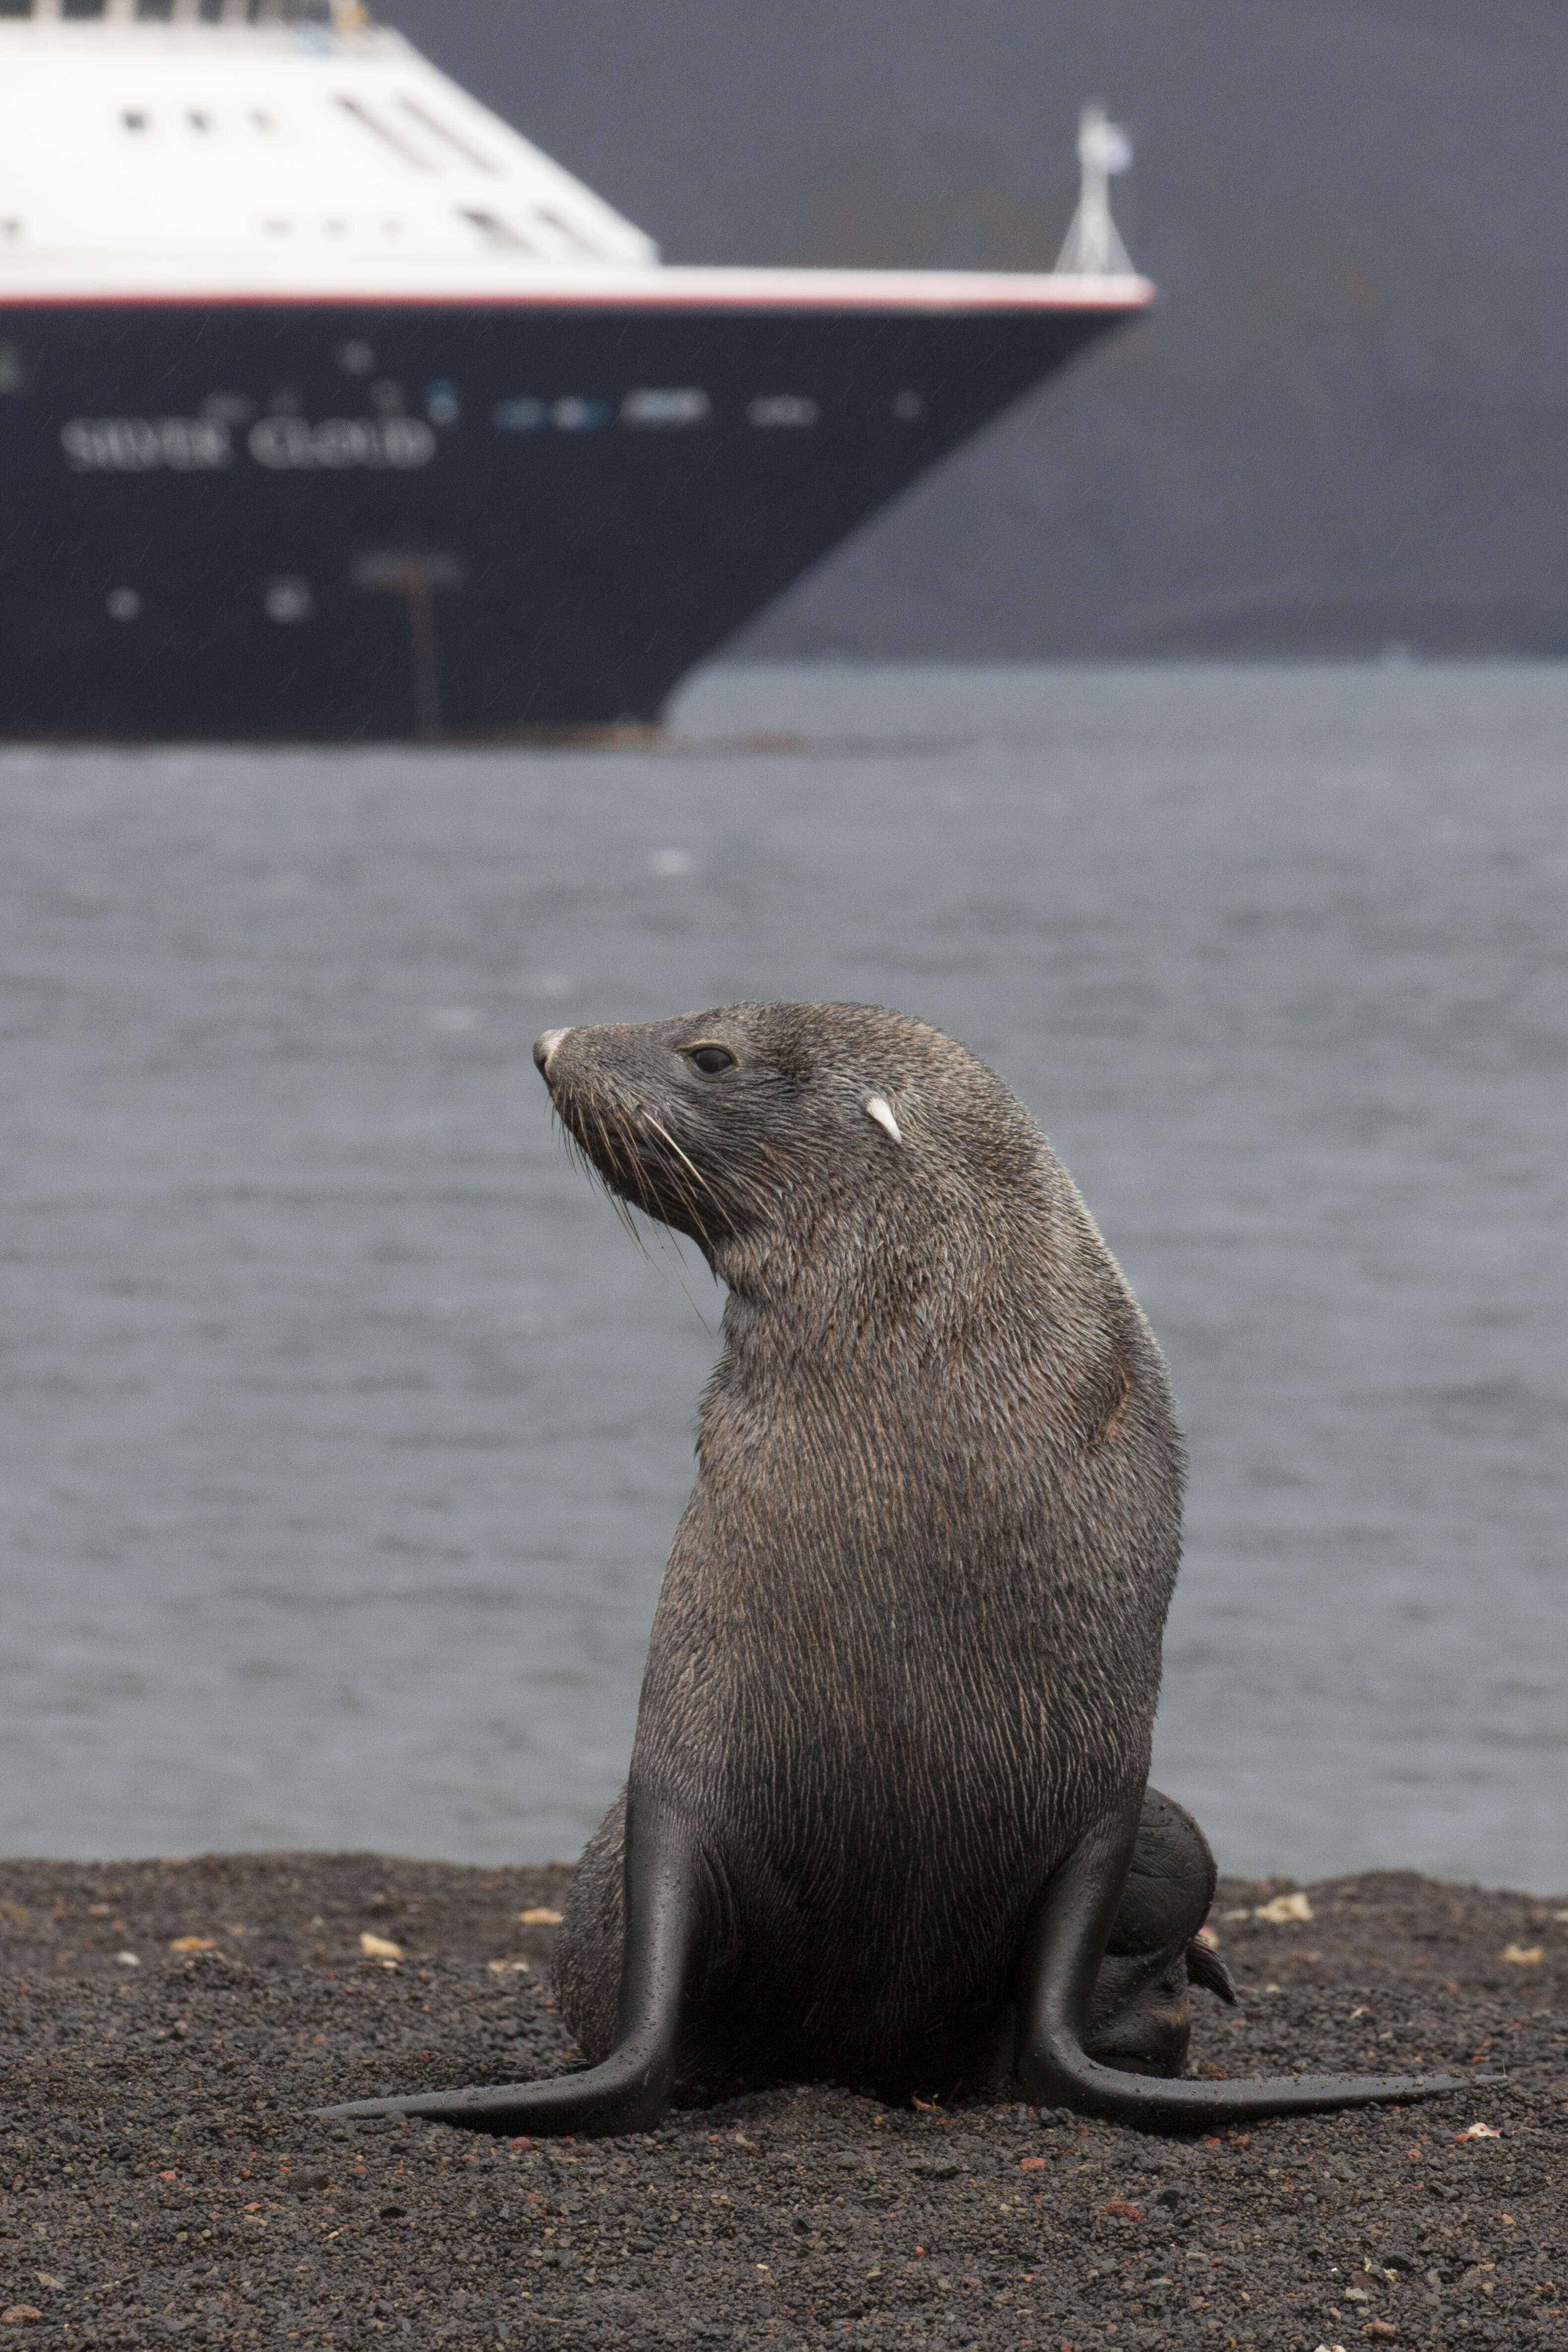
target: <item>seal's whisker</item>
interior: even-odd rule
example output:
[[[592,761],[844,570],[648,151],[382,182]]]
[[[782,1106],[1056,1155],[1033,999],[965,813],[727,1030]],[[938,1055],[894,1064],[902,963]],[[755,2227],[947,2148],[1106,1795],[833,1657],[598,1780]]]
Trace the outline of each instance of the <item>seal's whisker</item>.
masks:
[[[680,1166],[667,1167],[666,1173],[676,1202],[687,1217],[700,1244],[706,1248],[710,1244],[711,1237],[693,1186],[694,1182],[705,1192],[708,1190],[705,1180],[661,1122],[651,1114],[643,1112],[648,1123],[675,1154]]]
[[[649,1125],[658,1133],[675,1153],[695,1184],[704,1191],[709,1190],[703,1176],[663,1124],[650,1113],[643,1113]]]
[[[674,1279],[707,1337],[712,1340],[716,1335],[690,1292],[685,1279],[685,1262],[680,1250],[678,1238],[670,1228],[665,1228],[670,1234],[671,1245],[677,1263]]]
[[[584,1114],[569,1101],[564,1110],[558,1103],[556,1111],[565,1129],[569,1149],[609,1199],[618,1219],[643,1255],[648,1256],[646,1246],[632,1218],[628,1205],[601,1161],[590,1150],[573,1119],[580,1120]],[[592,1124],[598,1135],[602,1160],[612,1168],[620,1166],[617,1155],[612,1151],[597,1111],[592,1116]]]
[[[695,1231],[695,1238],[706,1248],[711,1239],[697,1203],[687,1188],[676,1178],[675,1187],[680,1202]]]
[[[631,1148],[626,1157],[627,1181],[634,1189],[636,1205],[647,1214],[656,1217],[658,1213],[656,1201],[644,1169],[638,1155],[636,1133],[623,1111],[617,1106],[611,1113]]]

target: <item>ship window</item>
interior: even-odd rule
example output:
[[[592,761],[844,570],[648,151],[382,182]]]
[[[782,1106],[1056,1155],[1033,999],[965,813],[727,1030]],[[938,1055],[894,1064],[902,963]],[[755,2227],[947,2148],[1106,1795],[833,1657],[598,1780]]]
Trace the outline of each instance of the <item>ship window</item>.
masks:
[[[138,110],[130,110],[123,112],[121,117],[122,126],[126,131],[134,133],[145,132],[149,128],[149,118],[145,112]]]
[[[253,108],[249,110],[251,122],[257,130],[269,134],[276,133],[277,127],[276,120],[266,109]]]
[[[339,93],[336,103],[385,145],[416,168],[427,172],[435,168],[417,149],[400,136],[396,131],[355,98]]]
[[[192,110],[187,112],[187,121],[190,127],[199,133],[206,133],[212,129],[212,121],[210,116],[201,110]]]
[[[136,13],[139,19],[167,21],[172,16],[172,0],[137,0]]]
[[[756,396],[747,405],[746,413],[748,423],[758,428],[806,428],[815,425],[819,419],[820,408],[816,400],[808,395],[786,394]]]
[[[552,421],[559,430],[575,431],[597,429],[607,422],[609,411],[604,403],[570,394],[556,401],[551,411]]]
[[[0,219],[0,234],[9,237],[18,236],[23,233],[25,223],[20,217],[10,216]]]
[[[297,575],[279,575],[265,582],[262,586],[263,608],[268,619],[284,625],[307,622],[314,616],[316,609],[315,598],[309,581]]]
[[[221,22],[225,12],[223,0],[200,0],[199,15],[202,20],[212,23]]]
[[[621,420],[628,425],[648,427],[688,426],[706,423],[711,412],[707,394],[699,388],[685,387],[666,389],[641,389],[627,394],[621,404]]]
[[[60,13],[68,19],[79,19],[99,17],[104,15],[104,0],[65,0]]]
[[[0,0],[0,17],[26,17],[32,15],[32,0]]]
[[[461,208],[461,215],[477,228],[489,243],[515,249],[532,250],[528,239],[504,221],[489,212],[468,208]]]
[[[497,168],[489,159],[433,115],[416,100],[404,97],[399,100],[402,110],[427,131],[433,134],[462,158],[487,173],[494,175]]]
[[[291,234],[294,224],[287,218],[274,217],[266,221],[264,226],[268,234],[277,236]]]

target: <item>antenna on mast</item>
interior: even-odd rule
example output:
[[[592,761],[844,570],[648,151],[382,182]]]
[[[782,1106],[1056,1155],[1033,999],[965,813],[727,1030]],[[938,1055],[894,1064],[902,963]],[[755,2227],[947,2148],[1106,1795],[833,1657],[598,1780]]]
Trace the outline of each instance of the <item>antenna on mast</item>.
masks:
[[[1077,145],[1082,173],[1079,204],[1054,267],[1054,274],[1094,276],[1134,274],[1134,267],[1112,217],[1109,195],[1110,178],[1128,170],[1133,159],[1132,137],[1126,129],[1109,121],[1103,103],[1094,100],[1082,108]]]

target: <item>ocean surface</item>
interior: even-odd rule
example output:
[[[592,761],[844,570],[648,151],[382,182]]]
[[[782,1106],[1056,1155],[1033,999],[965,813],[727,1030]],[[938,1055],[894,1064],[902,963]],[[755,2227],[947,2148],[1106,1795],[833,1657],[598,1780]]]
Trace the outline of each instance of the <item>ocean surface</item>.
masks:
[[[695,1251],[634,1246],[554,1136],[528,1049],[539,1028],[769,996],[879,1000],[956,1033],[1014,1084],[1072,1171],[1168,1351],[1192,1462],[1186,1562],[1170,1630],[1155,1773],[1200,1813],[1228,1869],[1310,1874],[1389,1864],[1552,1893],[1568,1887],[1568,668],[1405,665],[1333,668],[715,669],[682,699],[667,745],[639,751],[9,751],[0,756],[0,1851],[89,1857],[302,1844],[490,1860],[572,1855],[622,1780],[660,1567],[690,1481],[692,1423],[722,1303]]]

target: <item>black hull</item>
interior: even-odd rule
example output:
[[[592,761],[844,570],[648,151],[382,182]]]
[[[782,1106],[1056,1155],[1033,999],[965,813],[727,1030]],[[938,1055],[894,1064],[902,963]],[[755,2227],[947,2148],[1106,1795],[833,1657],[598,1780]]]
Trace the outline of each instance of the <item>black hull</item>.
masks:
[[[272,739],[486,734],[654,721],[678,679],[857,526],[977,428],[1128,314],[1112,307],[954,312],[559,304],[78,302],[0,308],[0,464],[7,514],[0,561],[0,734],[17,736]],[[634,396],[649,389],[706,395],[666,419]],[[800,421],[759,425],[750,417],[759,398]]]

